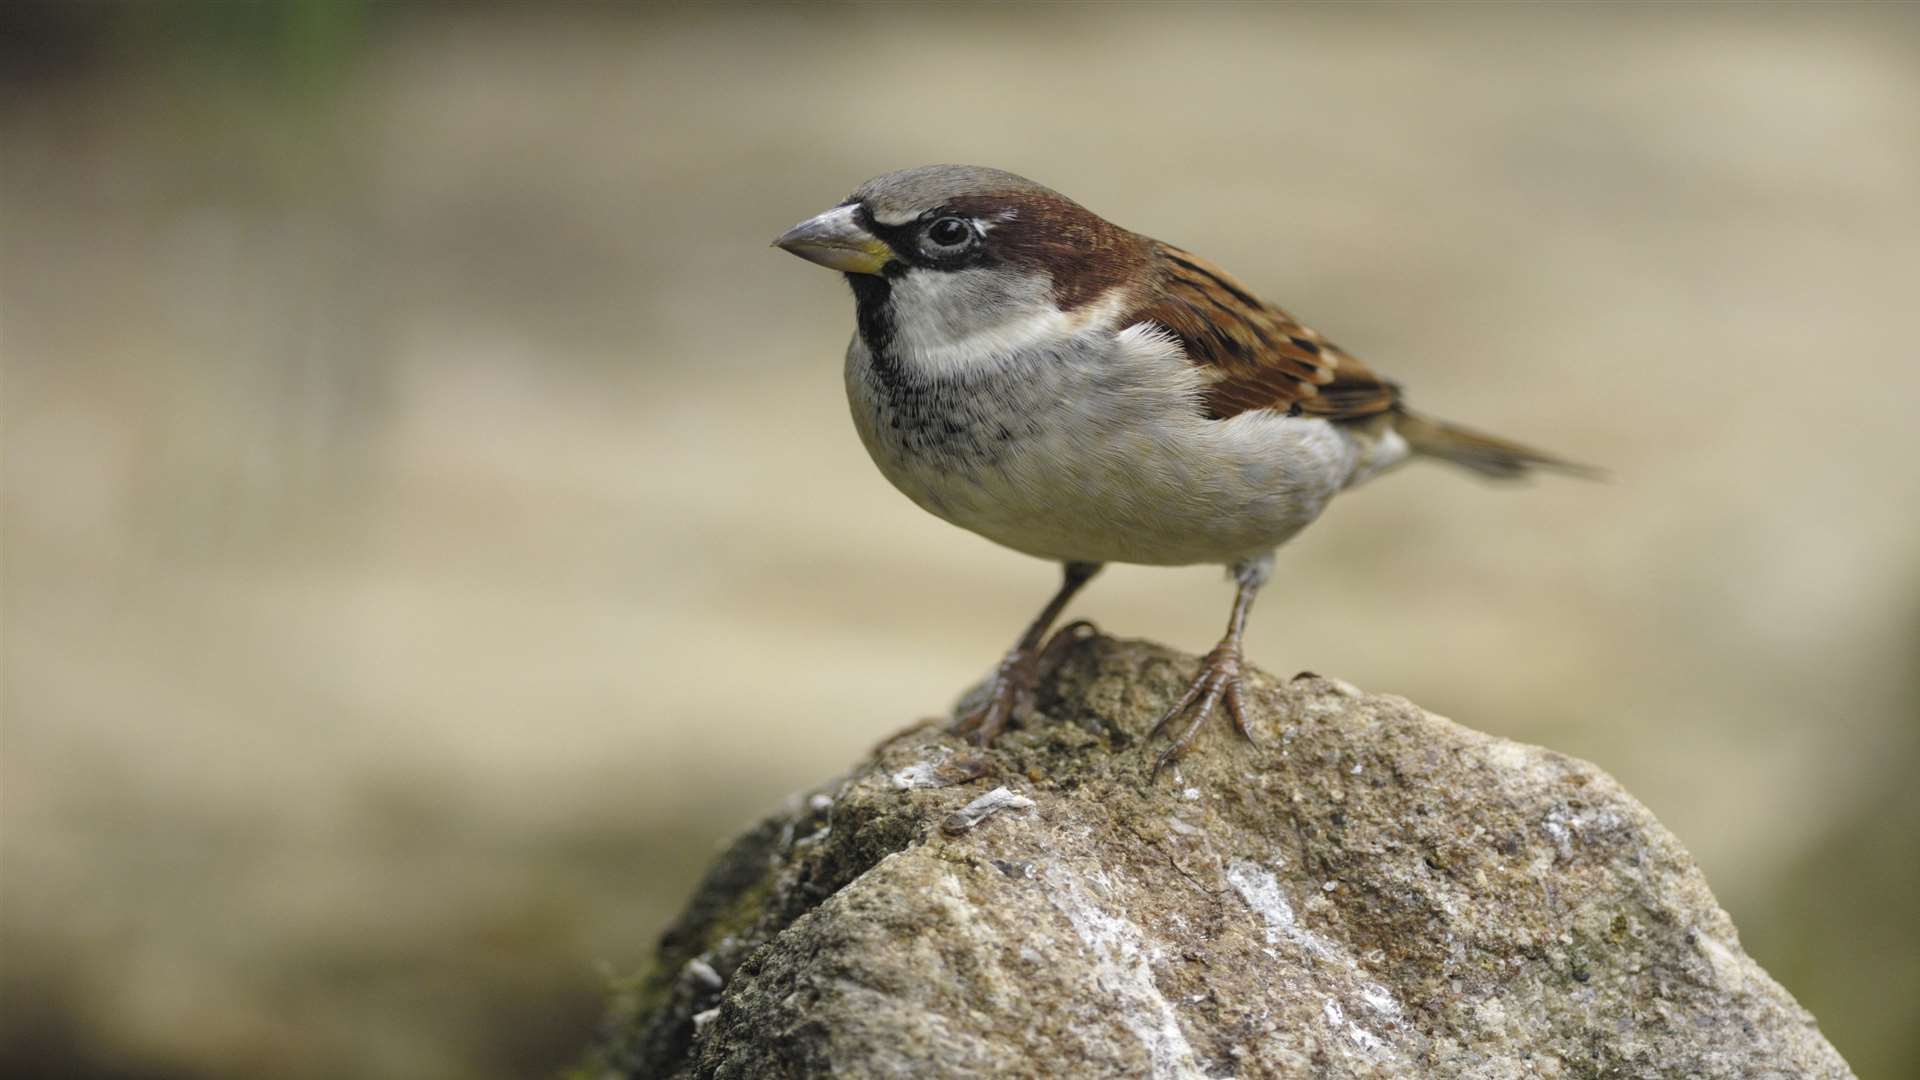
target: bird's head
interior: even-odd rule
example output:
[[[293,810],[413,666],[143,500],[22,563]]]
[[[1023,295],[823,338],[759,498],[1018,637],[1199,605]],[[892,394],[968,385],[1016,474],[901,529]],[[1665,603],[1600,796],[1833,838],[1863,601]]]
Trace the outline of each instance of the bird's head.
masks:
[[[838,206],[798,224],[773,242],[784,250],[847,275],[858,302],[861,335],[870,350],[933,372],[976,366],[1008,352],[1075,333],[1124,307],[1125,294],[1148,263],[1147,241],[1103,219],[1056,192],[1009,172],[974,166],[936,165],[889,173],[869,180]]]

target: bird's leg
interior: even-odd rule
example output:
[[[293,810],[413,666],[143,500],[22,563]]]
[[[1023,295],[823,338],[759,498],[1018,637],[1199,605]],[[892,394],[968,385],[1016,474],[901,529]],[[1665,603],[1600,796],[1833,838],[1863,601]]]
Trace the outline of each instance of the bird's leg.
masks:
[[[1250,741],[1254,741],[1246,723],[1240,683],[1241,648],[1246,619],[1258,591],[1270,575],[1273,557],[1271,553],[1240,561],[1231,568],[1238,590],[1225,637],[1201,661],[1199,672],[1181,697],[1163,715],[1149,736],[1158,736],[1184,714],[1191,714],[1190,720],[1156,762],[1151,773],[1156,777],[1161,769],[1184,754],[1209,716],[1222,701],[1237,730]]]
[[[997,667],[990,682],[985,700],[949,728],[950,733],[970,737],[975,744],[984,747],[990,745],[1016,711],[1029,703],[1039,674],[1042,643],[1049,629],[1071,599],[1102,567],[1100,563],[1070,562],[1063,564],[1064,576],[1060,588]],[[1083,624],[1076,623],[1062,629],[1061,634],[1076,633]],[[1048,655],[1057,655],[1049,643]]]

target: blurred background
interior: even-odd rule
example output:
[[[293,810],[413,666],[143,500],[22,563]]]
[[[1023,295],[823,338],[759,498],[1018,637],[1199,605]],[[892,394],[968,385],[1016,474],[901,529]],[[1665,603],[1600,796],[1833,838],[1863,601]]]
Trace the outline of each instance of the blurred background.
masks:
[[[1920,7],[1175,6],[646,8],[320,3],[7,6],[0,10],[0,343],[4,366],[4,739],[0,746],[0,1072],[75,1077],[517,1077],[552,1070],[589,1039],[607,974],[635,971],[709,856],[736,829],[951,699],[987,669],[1053,587],[1056,571],[930,519],[885,486],[850,430],[839,374],[852,308],[841,282],[766,245],[876,172],[935,161],[987,162],[1049,183],[1116,221],[1208,254],[1407,386],[1423,408],[1612,467],[1616,483],[1493,488],[1440,468],[1411,469],[1346,497],[1286,551],[1251,627],[1250,658],[1276,674],[1311,668],[1608,768],[1692,848],[1754,955],[1808,1007],[1864,1078],[1920,1072],[1920,792],[1920,356]],[[1114,569],[1075,607],[1110,631],[1206,649],[1231,600],[1218,569]]]

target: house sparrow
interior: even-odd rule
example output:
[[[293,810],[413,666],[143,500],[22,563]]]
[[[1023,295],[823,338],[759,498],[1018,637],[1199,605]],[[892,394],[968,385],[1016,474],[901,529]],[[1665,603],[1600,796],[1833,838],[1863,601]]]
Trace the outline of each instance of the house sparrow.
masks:
[[[1494,478],[1517,477],[1537,467],[1589,471],[1548,454],[1414,413],[1397,387],[1203,258],[1112,224],[1065,197],[1018,175],[978,166],[935,165],[876,176],[837,206],[786,231],[774,245],[845,275],[856,301],[856,331],[846,354],[845,380],[855,425],[875,464],[896,487],[929,512],[1012,549],[1064,564],[1064,583],[996,668],[983,699],[951,729],[987,746],[1032,696],[1048,631],[1074,594],[1108,562],[1160,565],[1225,563],[1238,589],[1225,635],[1154,730],[1156,736],[1188,717],[1154,767],[1155,772],[1184,752],[1218,706],[1249,739],[1240,681],[1242,632],[1256,593],[1269,577],[1275,548],[1317,518],[1334,495],[1414,457],[1437,458]]]

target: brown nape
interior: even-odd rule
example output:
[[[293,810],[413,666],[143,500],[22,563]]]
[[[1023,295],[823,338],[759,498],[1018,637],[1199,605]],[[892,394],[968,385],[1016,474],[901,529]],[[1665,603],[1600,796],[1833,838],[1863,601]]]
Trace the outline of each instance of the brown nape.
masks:
[[[1341,420],[1356,420],[1391,411],[1399,397],[1398,389],[1282,310],[1257,298],[1239,281],[1211,262],[1169,245],[1150,242],[1153,289],[1125,322],[1149,321],[1164,326],[1179,338],[1189,357],[1214,377],[1205,394],[1209,416],[1222,419],[1244,412],[1262,409]]]
[[[1150,241],[1103,219],[1066,198],[1051,193],[1009,192],[958,198],[949,203],[955,211],[993,223],[986,237],[989,250],[1011,265],[1049,273],[1058,307],[1070,312],[1098,299],[1118,286],[1140,279],[1151,263]]]

